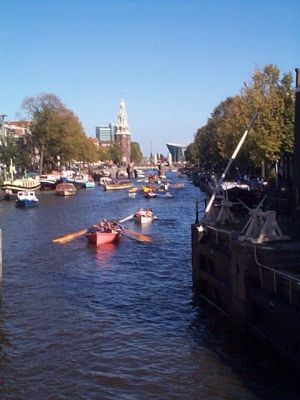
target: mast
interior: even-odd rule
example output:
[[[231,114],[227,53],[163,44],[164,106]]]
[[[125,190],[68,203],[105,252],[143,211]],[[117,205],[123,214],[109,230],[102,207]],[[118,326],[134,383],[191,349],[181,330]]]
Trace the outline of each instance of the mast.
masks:
[[[232,163],[235,159],[248,134],[249,130],[251,129],[255,122],[258,116],[258,115],[257,111],[253,116],[248,127],[245,131],[234,151],[222,175],[217,184],[213,193],[205,210],[205,215],[207,216],[216,197],[216,196],[226,175],[229,170]]]

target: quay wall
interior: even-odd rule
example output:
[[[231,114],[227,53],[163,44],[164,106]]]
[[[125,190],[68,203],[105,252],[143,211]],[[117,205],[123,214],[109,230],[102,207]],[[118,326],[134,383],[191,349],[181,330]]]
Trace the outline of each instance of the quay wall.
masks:
[[[0,228],[0,306],[2,302],[2,284],[3,272],[2,265],[3,261],[2,252],[2,231]]]
[[[199,229],[199,224],[193,224],[192,229],[192,266],[193,282],[196,293],[207,300],[228,317],[242,330],[254,334],[294,365],[300,368],[300,243],[281,242],[256,245],[251,243],[239,240],[240,233],[218,229],[212,226],[205,226],[204,232]]]

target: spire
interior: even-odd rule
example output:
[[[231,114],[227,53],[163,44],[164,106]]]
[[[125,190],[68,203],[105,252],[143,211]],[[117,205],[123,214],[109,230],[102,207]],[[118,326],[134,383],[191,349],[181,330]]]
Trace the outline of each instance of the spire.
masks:
[[[124,99],[121,99],[119,111],[118,115],[117,130],[117,134],[125,134],[129,135],[132,133],[130,133],[128,124],[127,115],[125,107],[125,103]]]

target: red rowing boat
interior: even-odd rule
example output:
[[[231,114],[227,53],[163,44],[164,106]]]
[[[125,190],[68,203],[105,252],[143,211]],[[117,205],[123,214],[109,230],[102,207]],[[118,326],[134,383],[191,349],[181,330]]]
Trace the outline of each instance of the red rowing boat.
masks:
[[[88,231],[86,235],[87,239],[88,239],[89,243],[94,244],[98,246],[105,244],[114,242],[119,238],[120,234],[120,232],[115,221],[111,221],[103,220],[98,223],[93,225]]]
[[[119,237],[120,233],[118,232],[105,232],[97,231],[93,233],[91,232],[90,232],[86,235],[89,242],[90,243],[95,245],[98,246],[109,243],[115,242]]]

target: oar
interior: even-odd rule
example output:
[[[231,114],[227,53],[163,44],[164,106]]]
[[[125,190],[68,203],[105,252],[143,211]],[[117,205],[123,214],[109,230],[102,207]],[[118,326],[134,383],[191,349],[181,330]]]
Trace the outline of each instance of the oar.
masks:
[[[118,221],[120,223],[122,223],[133,218],[134,216],[134,214],[132,214],[127,217],[123,219]]]
[[[88,231],[88,229],[82,229],[82,230],[62,236],[52,240],[53,243],[59,244],[63,244],[68,243],[72,241],[85,235]],[[147,242],[152,242],[152,238],[148,236],[139,234],[126,228],[125,228],[121,225],[119,225],[120,232],[125,236],[127,236],[140,241]],[[130,217],[132,218],[134,215],[127,217],[126,220]],[[121,221],[118,222],[122,222],[122,219]]]
[[[120,233],[133,239],[144,242],[152,242],[152,238],[146,235],[143,235],[124,227],[120,225],[119,224],[119,229]]]
[[[62,236],[52,240],[53,243],[63,244],[68,243],[72,241],[85,235],[88,231],[88,229],[82,229],[82,230],[72,233]],[[134,214],[133,214],[118,222],[123,222],[129,219],[134,217]]]
[[[80,237],[85,235],[88,231],[88,229],[82,229],[82,230],[59,237],[51,241],[54,243],[63,244],[68,243]]]

